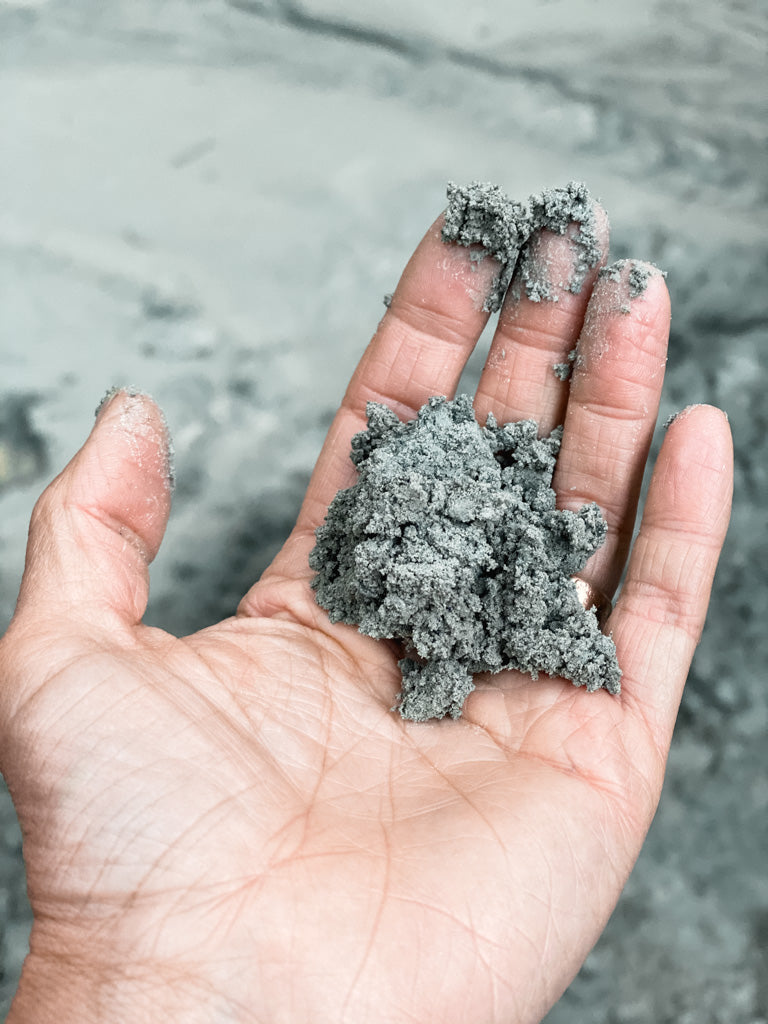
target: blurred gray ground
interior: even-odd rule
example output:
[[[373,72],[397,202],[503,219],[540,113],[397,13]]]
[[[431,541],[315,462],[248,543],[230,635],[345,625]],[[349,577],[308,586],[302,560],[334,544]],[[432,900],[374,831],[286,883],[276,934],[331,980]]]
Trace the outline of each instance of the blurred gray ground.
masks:
[[[757,0],[554,0],[512,5],[506,0],[393,0],[377,5],[343,0],[0,0],[0,630],[11,615],[22,565],[26,524],[35,497],[86,436],[98,398],[111,384],[132,383],[155,393],[175,432],[179,484],[169,534],[154,570],[150,621],[184,633],[229,613],[287,534],[331,413],[409,253],[442,205],[446,180],[496,180],[516,196],[581,177],[612,214],[614,254],[650,258],[668,270],[675,319],[661,416],[694,401],[721,403],[730,415],[737,448],[735,512],[706,630],[684,698],[660,809],[634,873],[607,930],[547,1024],[756,1024],[768,1021],[767,759],[768,483],[766,360],[765,6]],[[29,923],[17,822],[6,791],[0,792],[0,1017],[7,1010],[23,957]],[[467,387],[476,379],[482,353],[467,372]]]

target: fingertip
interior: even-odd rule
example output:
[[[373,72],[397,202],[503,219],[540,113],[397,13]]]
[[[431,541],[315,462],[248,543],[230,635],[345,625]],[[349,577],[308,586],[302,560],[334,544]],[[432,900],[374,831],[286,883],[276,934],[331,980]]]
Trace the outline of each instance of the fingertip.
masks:
[[[95,508],[131,531],[145,547],[149,562],[155,557],[165,530],[174,483],[173,448],[169,428],[163,412],[151,396],[135,388],[125,387],[110,390],[96,410],[96,421],[87,441],[71,465],[69,500],[74,504]]]
[[[669,305],[669,291],[666,283],[667,277],[667,272],[652,262],[647,260],[631,259],[628,274],[633,298],[644,299],[648,301],[664,302]]]
[[[665,424],[666,430],[665,443],[674,444],[675,448],[684,448],[687,455],[699,452],[699,461],[703,460],[715,470],[722,471],[729,468],[733,460],[733,446],[731,429],[727,413],[718,407],[704,403],[695,403],[687,406],[670,417]]]
[[[629,290],[631,311],[634,316],[643,322],[661,325],[661,329],[668,333],[671,317],[671,299],[666,281],[667,273],[651,262],[632,259],[633,268],[628,273]],[[632,280],[636,275],[639,283],[633,287]]]
[[[592,199],[595,227],[595,234],[602,253],[601,264],[605,262],[609,251],[610,235],[610,220],[606,210],[598,200]]]
[[[148,566],[157,554],[169,518],[171,494],[170,439],[163,413],[150,397],[134,389],[119,389],[109,393],[98,408],[96,421],[83,447],[42,494],[33,511],[28,540],[26,565],[18,609],[50,620],[53,606],[64,622],[73,617],[100,614],[111,608],[123,622],[137,623],[143,615],[148,597]]]
[[[600,268],[587,308],[583,329],[578,343],[575,376],[595,370],[605,359],[622,363],[642,364],[652,385],[660,387],[666,360],[671,313],[670,299],[663,272],[653,264],[645,261],[622,259]]]
[[[669,296],[666,284],[666,272],[650,261],[628,258],[622,258],[602,267],[598,275],[599,286],[611,293],[623,303],[627,301],[633,302],[638,301],[640,305],[663,303],[669,305]]]
[[[142,449],[149,448],[140,452],[135,448],[136,458],[146,459],[149,455],[154,459],[155,467],[170,488],[174,486],[173,447],[169,425],[162,409],[151,395],[137,388],[128,386],[111,388],[100,402],[95,413],[94,431],[109,423],[116,433],[122,433]]]
[[[729,419],[727,412],[721,408],[705,403],[692,403],[670,416],[666,423],[668,431],[674,424],[676,431],[685,423],[685,429],[699,429],[703,428],[723,437],[730,438],[731,434]],[[689,422],[693,419],[693,423]]]
[[[666,426],[666,433],[659,459],[661,465],[666,459],[674,462],[676,474],[686,478],[696,477],[695,486],[703,501],[707,497],[714,498],[722,494],[726,504],[726,519],[729,514],[733,485],[733,444],[729,420],[725,411],[715,406],[697,403],[689,405],[668,420]]]
[[[694,404],[686,407],[670,420],[654,471],[643,520],[654,527],[673,525],[678,532],[684,530],[695,536],[709,535],[716,544],[722,543],[729,522],[733,488],[733,447],[729,421],[723,410],[708,404]]]

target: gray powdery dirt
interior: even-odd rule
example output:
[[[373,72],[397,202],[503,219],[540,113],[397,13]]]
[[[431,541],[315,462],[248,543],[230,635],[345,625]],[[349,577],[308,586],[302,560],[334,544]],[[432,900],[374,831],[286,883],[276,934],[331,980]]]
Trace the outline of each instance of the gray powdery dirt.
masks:
[[[422,407],[416,419],[403,423],[385,405],[368,403],[368,429],[353,438],[351,458],[360,473],[357,483],[336,495],[318,532],[309,565],[317,572],[313,584],[318,602],[329,611],[331,621],[354,624],[367,636],[402,640],[407,655],[399,662],[403,683],[398,705],[402,717],[416,721],[460,715],[465,699],[474,688],[472,674],[510,669],[565,677],[593,692],[602,687],[618,694],[621,676],[612,639],[600,632],[594,610],[583,609],[571,578],[606,539],[606,523],[595,503],[574,512],[558,509],[551,484],[562,430],[538,440],[536,422],[528,420],[498,426],[492,414],[483,429],[475,418],[470,395],[462,395],[452,401],[436,395]]]
[[[620,259],[607,266],[601,268],[598,274],[598,278],[606,278],[616,283],[621,282],[623,270],[628,266],[628,297],[630,301],[621,305],[619,310],[623,314],[629,314],[631,310],[630,302],[644,295],[649,282],[655,271],[667,276],[666,271],[660,271],[652,265],[634,260]],[[578,354],[578,350],[575,346],[567,355],[566,361],[553,364],[553,371],[556,377],[562,381],[566,381],[571,378]]]
[[[635,299],[644,294],[653,271],[648,265],[634,260],[621,259],[601,269],[598,275],[602,278],[607,278],[615,282],[620,282],[623,269],[629,264],[628,284],[629,288],[629,299]],[[661,272],[666,278],[666,272]]]
[[[527,204],[511,199],[497,184],[474,182],[466,186],[449,183],[447,191],[448,203],[442,233],[443,240],[467,246],[480,245],[483,251],[500,263],[499,274],[484,304],[484,309],[489,312],[498,311],[509,286],[515,276],[533,301],[558,300],[554,284],[543,275],[541,266],[531,258],[530,247],[534,235],[543,229],[564,235],[571,224],[577,224],[577,231],[571,238],[575,251],[570,280],[564,284],[572,293],[580,292],[587,273],[600,260],[601,250],[597,236],[594,204],[585,185],[571,180],[565,187],[547,189],[530,196]]]

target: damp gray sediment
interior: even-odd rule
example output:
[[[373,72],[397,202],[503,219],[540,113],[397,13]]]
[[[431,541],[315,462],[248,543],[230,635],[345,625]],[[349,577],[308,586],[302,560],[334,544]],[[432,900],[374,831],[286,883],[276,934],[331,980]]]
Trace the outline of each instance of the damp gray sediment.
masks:
[[[629,273],[628,280],[629,296],[631,300],[639,297],[646,291],[649,280],[653,272],[652,268],[647,265],[633,261]]]
[[[553,369],[556,377],[565,382],[571,378],[575,361],[577,356],[577,348],[575,347],[567,353],[566,361],[554,364]]]
[[[644,294],[652,277],[657,274],[666,277],[666,273],[654,265],[649,263],[633,260],[621,259],[599,270],[598,275],[599,280],[609,280],[617,284],[621,284],[623,279],[624,271],[628,267],[626,292],[628,301],[622,302],[618,308],[618,312],[623,315],[629,315],[631,311],[631,302]],[[574,347],[568,354],[566,361],[554,364],[552,368],[556,377],[563,381],[571,379],[573,368],[578,356],[578,348]]]
[[[500,187],[491,183],[473,182],[465,186],[449,183],[447,191],[448,202],[442,232],[442,240],[468,246],[480,246],[476,260],[486,254],[497,260],[501,268],[483,306],[488,313],[498,310],[514,277],[532,301],[557,301],[556,283],[549,279],[547,268],[535,257],[532,247],[538,232],[545,229],[565,236],[571,224],[577,228],[570,238],[574,250],[570,279],[563,286],[577,294],[581,289],[587,274],[600,260],[602,251],[597,234],[594,203],[585,184],[573,181],[562,188],[546,189],[530,196],[527,204],[511,199]]]
[[[607,279],[620,284],[625,268],[629,267],[627,278],[629,299],[633,300],[642,296],[645,292],[652,277],[657,274],[666,277],[666,272],[649,263],[626,259],[621,259],[599,270],[599,278]],[[630,307],[622,306],[620,311],[628,312]]]
[[[351,456],[360,476],[353,486],[337,493],[317,534],[309,564],[316,574],[312,583],[318,603],[327,609],[332,622],[351,623],[370,636],[402,641],[400,715],[415,721],[459,715],[476,673],[516,669],[537,678],[540,673],[566,678],[590,691],[602,688],[618,694],[621,674],[612,639],[601,632],[594,611],[582,608],[572,578],[604,540],[607,524],[594,503],[575,511],[557,509],[551,482],[561,438],[560,428],[540,439],[534,420],[498,425],[491,414],[483,427],[477,422],[469,395],[450,401],[440,395],[430,398],[413,421],[402,422],[386,405],[368,404],[368,428],[353,438]]]

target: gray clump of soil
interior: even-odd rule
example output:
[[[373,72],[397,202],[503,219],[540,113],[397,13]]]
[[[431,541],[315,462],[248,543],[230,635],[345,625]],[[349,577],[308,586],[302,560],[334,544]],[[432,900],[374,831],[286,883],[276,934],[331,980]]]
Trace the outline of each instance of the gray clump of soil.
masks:
[[[567,355],[566,361],[554,364],[553,371],[556,377],[565,382],[571,378],[574,365],[577,354],[577,350],[575,346]]]
[[[537,232],[547,230],[563,235],[573,223],[577,230],[570,236],[575,251],[570,280],[563,285],[575,294],[580,291],[589,270],[600,261],[601,251],[596,229],[595,205],[585,184],[573,181],[562,188],[545,189],[531,196],[526,204],[512,199],[498,186],[491,183],[473,182],[463,187],[450,182],[447,189],[448,204],[442,231],[442,241],[481,247],[479,251],[496,259],[500,265],[499,274],[484,304],[485,311],[493,312],[499,309],[509,286],[515,275],[532,301],[557,300],[556,284],[549,280],[540,264],[531,254],[531,243]]]
[[[654,272],[660,273],[666,278],[666,272],[660,271],[652,265],[633,260],[621,259],[610,265],[601,269],[598,275],[602,278],[607,278],[617,283],[621,281],[622,272],[629,265],[628,282],[628,294],[630,299],[636,299],[643,295]]]
[[[417,721],[459,715],[476,673],[516,669],[537,678],[540,673],[566,678],[590,691],[602,688],[619,693],[621,673],[612,639],[601,632],[594,611],[583,608],[571,578],[604,541],[607,526],[597,504],[586,505],[577,512],[557,509],[551,482],[561,438],[560,429],[539,440],[534,420],[499,425],[491,414],[483,428],[475,418],[470,396],[462,395],[452,401],[440,396],[430,398],[413,421],[403,422],[385,405],[368,403],[368,428],[353,438],[351,456],[360,476],[355,484],[334,497],[310,557],[316,599],[333,621],[355,624],[364,635],[402,641],[402,688],[397,705],[403,718]]]

